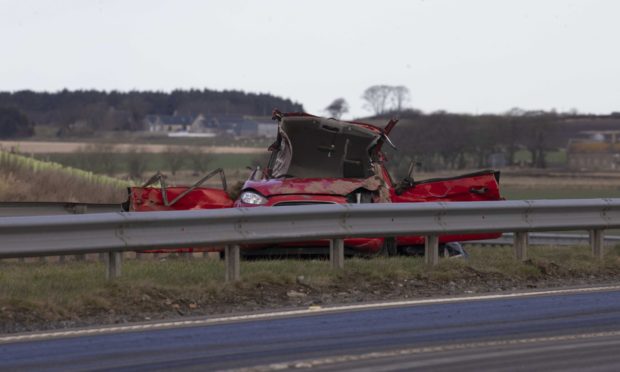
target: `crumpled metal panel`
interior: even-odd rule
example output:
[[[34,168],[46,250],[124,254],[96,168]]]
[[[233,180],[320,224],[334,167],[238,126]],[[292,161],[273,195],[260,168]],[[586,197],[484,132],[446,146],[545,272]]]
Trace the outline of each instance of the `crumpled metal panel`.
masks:
[[[443,201],[484,201],[501,200],[498,183],[494,171],[482,172],[450,178],[431,180],[420,182],[415,184],[398,195],[394,189],[391,190],[391,198],[393,202],[420,202]]]
[[[232,208],[233,202],[226,191],[220,189],[200,187],[196,188],[180,199],[175,204],[168,206],[164,204],[161,188],[149,187],[130,187],[130,211],[155,211],[178,210],[209,209]],[[173,200],[183,192],[187,190],[187,187],[166,187],[167,196],[167,200]]]
[[[363,188],[371,191],[375,191],[382,185],[383,181],[380,177],[375,176],[365,179],[327,178],[284,178],[256,181],[247,181],[244,185],[243,190],[252,189],[267,197],[275,195],[286,195],[290,194],[305,195],[339,195],[344,196],[358,189]]]
[[[130,211],[143,212],[160,211],[214,209],[231,208],[233,203],[226,191],[219,189],[199,187],[192,190],[173,204],[167,206],[164,202],[161,188],[149,187],[133,187],[129,189],[130,195],[129,201],[130,205]],[[162,249],[154,249],[144,250],[145,253],[158,253],[220,251],[221,247],[211,247],[191,248]],[[173,200],[182,193],[186,191],[189,187],[168,187],[166,190],[167,200]]]

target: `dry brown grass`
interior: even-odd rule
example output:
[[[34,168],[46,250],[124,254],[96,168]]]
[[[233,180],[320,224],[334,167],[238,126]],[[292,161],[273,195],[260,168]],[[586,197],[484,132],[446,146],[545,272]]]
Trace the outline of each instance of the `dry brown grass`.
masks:
[[[42,201],[100,203],[120,203],[126,199],[126,191],[121,181],[115,182],[102,182],[103,178],[98,176],[88,177],[81,176],[81,172],[71,172],[61,169],[40,169],[43,162],[34,161],[35,165],[29,165],[25,162],[17,161],[5,156],[0,161],[0,201]]]
[[[56,171],[46,171],[32,172],[24,171],[5,173],[0,170],[0,201],[46,201],[69,202],[100,203],[120,203],[127,197],[124,189],[109,185],[96,184],[74,177],[61,174]]]

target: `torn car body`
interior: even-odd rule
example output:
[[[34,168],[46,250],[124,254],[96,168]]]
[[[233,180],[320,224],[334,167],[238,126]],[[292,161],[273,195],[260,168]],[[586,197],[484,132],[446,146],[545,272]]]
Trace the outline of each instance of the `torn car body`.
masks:
[[[385,167],[386,158],[381,148],[386,144],[392,146],[388,136],[397,121],[391,120],[384,128],[360,122],[351,122],[319,117],[303,113],[281,113],[274,110],[274,120],[278,120],[278,135],[276,141],[270,146],[271,156],[267,167],[254,169],[235,200],[225,198],[222,190],[205,188],[195,185],[189,188],[162,189],[146,187],[130,189],[129,210],[196,209],[239,207],[274,207],[296,205],[363,203],[377,203],[475,201],[499,200],[499,172],[486,170],[454,177],[415,181],[409,177],[395,183]],[[409,252],[411,247],[418,247],[424,244],[424,238],[419,236],[403,236],[395,239],[367,238],[345,239],[345,247],[351,251],[367,254],[382,252]],[[275,246],[285,250],[304,250],[328,247],[329,241],[296,242]],[[440,242],[446,242],[495,238],[500,234],[473,234],[453,236],[440,236]],[[164,200],[188,198],[183,206],[166,206]],[[259,250],[266,245],[248,247]]]

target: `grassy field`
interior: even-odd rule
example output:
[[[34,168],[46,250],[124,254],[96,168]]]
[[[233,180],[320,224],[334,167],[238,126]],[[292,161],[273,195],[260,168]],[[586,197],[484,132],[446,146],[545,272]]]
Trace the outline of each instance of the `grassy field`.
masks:
[[[52,133],[35,127],[35,136],[18,142],[36,142],[53,144],[58,143],[74,144],[80,146],[85,144],[108,143],[112,144],[127,143],[135,145],[153,145],[176,146],[228,146],[266,148],[275,140],[276,133],[274,128],[273,137],[269,138],[260,137],[244,138],[237,138],[230,136],[223,136],[211,138],[199,137],[170,137],[149,133],[125,131],[104,132],[98,133],[94,136],[80,137],[58,137],[55,132]],[[14,141],[0,141],[0,145],[3,142],[16,142]]]
[[[563,248],[530,248],[531,259],[525,262],[514,261],[510,248],[469,248],[470,260],[443,259],[437,267],[426,267],[421,258],[409,257],[361,259],[347,259],[343,271],[333,271],[326,260],[243,261],[241,266],[242,280],[235,283],[223,283],[224,265],[220,260],[206,259],[126,260],[122,277],[112,282],[104,281],[104,265],[97,262],[42,263],[36,262],[0,262],[0,324],[5,332],[55,327],[122,322],[281,307],[423,297],[464,293],[480,293],[536,287],[583,284],[616,280],[620,270],[620,248],[609,249],[604,261],[593,260],[587,247]]]
[[[123,173],[128,171],[130,158],[134,154],[130,155],[123,153],[90,153],[86,154],[72,153],[53,153],[49,154],[36,154],[35,158],[42,160],[56,162],[66,166],[79,168],[98,173],[106,173],[107,170],[99,160],[103,157],[106,157],[106,162],[116,164],[113,169],[115,173]],[[252,166],[255,159],[261,159],[260,155],[254,154],[210,154],[205,157],[206,163],[205,167],[209,169],[223,168],[226,169],[242,169],[248,166]],[[153,173],[159,170],[170,173],[170,164],[166,160],[166,154],[156,153],[148,154],[136,154],[144,165],[144,173]],[[178,170],[193,170],[192,161],[187,157]]]

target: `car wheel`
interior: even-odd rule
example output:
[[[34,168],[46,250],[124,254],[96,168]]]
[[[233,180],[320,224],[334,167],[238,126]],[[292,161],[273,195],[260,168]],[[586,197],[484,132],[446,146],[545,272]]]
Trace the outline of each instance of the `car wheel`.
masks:
[[[384,240],[383,245],[381,250],[381,254],[385,256],[396,256],[398,252],[396,238],[392,237],[386,237],[388,238],[384,238]]]
[[[440,254],[445,257],[454,258],[468,258],[468,254],[459,242],[451,242],[443,244],[440,248]]]

